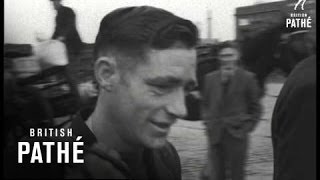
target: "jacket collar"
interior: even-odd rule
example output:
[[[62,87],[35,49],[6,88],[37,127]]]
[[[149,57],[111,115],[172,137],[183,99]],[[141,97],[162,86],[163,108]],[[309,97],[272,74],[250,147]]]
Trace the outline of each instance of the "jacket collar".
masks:
[[[82,138],[83,142],[87,145],[91,145],[97,142],[97,140],[95,136],[89,128],[85,123],[85,121],[89,116],[91,113],[91,108],[89,112],[81,111],[80,111],[74,115],[72,122],[71,127],[75,136],[82,136]]]
[[[167,161],[167,157],[163,157],[163,153],[168,151],[166,150],[155,150],[146,148],[143,153],[144,159],[146,163],[148,177],[154,179],[173,179],[174,176],[171,171],[172,171],[164,161]],[[74,136],[82,136],[82,140],[87,147],[97,143],[97,139],[90,129],[85,123],[85,121],[90,115],[93,111],[93,108],[88,111],[80,111],[74,115],[74,117],[72,121],[71,128],[73,128],[73,132]],[[106,156],[103,152],[105,158],[109,160],[112,164],[121,169],[122,172],[130,176],[131,173],[126,163],[120,159],[116,159],[112,157]]]

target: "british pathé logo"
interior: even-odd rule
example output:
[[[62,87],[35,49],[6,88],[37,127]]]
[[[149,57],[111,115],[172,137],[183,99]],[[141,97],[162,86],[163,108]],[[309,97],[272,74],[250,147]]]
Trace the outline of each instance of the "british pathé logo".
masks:
[[[289,4],[289,6],[293,6],[294,4],[294,11],[289,13],[289,18],[286,18],[286,27],[289,28],[309,28],[313,27],[311,26],[312,22],[312,19],[309,14],[305,11],[304,5],[305,7],[306,0],[298,0],[298,2]],[[301,8],[301,11],[297,11],[299,10],[299,4]]]
[[[298,0],[298,1],[295,5],[294,10],[297,10],[298,5],[301,4],[301,9],[304,10],[304,5],[306,1],[307,0]]]

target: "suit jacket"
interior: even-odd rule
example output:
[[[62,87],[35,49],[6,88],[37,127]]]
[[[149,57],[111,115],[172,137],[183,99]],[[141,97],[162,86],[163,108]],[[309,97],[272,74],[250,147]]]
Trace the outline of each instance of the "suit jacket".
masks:
[[[212,72],[205,76],[205,83],[203,91],[202,108],[202,117],[206,122],[210,143],[215,144],[220,142],[222,133],[226,130],[233,136],[239,138],[245,138],[248,132],[252,131],[257,123],[261,113],[261,108],[259,95],[260,91],[256,80],[253,73],[251,73],[240,68],[238,68],[235,72],[234,76],[232,77],[228,88],[225,93],[221,81],[221,75],[220,70]]]
[[[55,30],[52,39],[56,39],[61,36],[65,38],[65,43],[68,50],[68,52],[77,52],[80,50],[82,43],[81,39],[78,32],[76,28],[76,16],[74,12],[71,8],[63,6],[62,6],[57,10],[56,23]]]
[[[298,64],[288,77],[279,95],[274,110],[272,120],[272,137],[274,157],[274,180],[300,180],[305,179],[312,180],[316,180],[316,88],[316,56],[314,55]]]

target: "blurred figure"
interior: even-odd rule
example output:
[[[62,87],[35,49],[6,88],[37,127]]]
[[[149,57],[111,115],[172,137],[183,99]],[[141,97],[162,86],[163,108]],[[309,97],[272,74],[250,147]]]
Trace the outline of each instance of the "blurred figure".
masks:
[[[244,179],[244,165],[246,157],[248,141],[248,133],[254,130],[260,116],[261,107],[259,100],[259,90],[257,82],[253,74],[237,66],[239,58],[239,51],[234,45],[228,44],[219,51],[219,57],[221,65],[219,70],[212,72],[205,76],[205,81],[203,95],[202,115],[206,125],[209,143],[209,179],[218,180],[222,180],[226,179],[226,171],[230,171],[232,180],[240,180]]]
[[[63,6],[61,3],[62,0],[50,0],[53,4],[54,9],[57,11],[55,31],[52,37],[52,39],[56,39],[61,41],[65,43],[69,54],[69,58],[71,58],[70,55],[76,55],[79,53],[82,43],[82,42],[76,27],[76,16],[74,12],[71,8]],[[68,60],[71,61],[73,60]]]
[[[309,38],[308,41],[312,46],[313,55],[310,56],[301,61],[292,71],[286,81],[278,97],[274,110],[272,118],[272,136],[274,159],[274,180],[302,180],[300,179],[312,180],[316,180],[316,68],[317,64],[316,59],[316,9],[314,4],[314,8],[310,13],[312,20],[312,27],[308,34]]]
[[[76,27],[76,15],[72,9],[63,5],[61,0],[50,0],[53,6],[57,13],[55,20],[56,24],[54,32],[52,36],[52,39],[60,41],[64,43],[67,50],[67,65],[63,65],[66,63],[57,63],[60,64],[45,70],[53,72],[53,71],[57,70],[57,76],[62,70],[62,75],[64,79],[66,79],[71,88],[69,93],[72,100],[76,104],[72,111],[73,113],[78,110],[79,107],[81,107],[80,100],[79,91],[78,93],[77,87],[79,80],[73,70],[75,65],[78,61],[78,56],[81,50],[82,46],[82,42],[79,34]],[[49,55],[46,60],[49,61],[49,60],[53,62],[55,58],[61,60],[65,57],[61,47],[61,51],[57,48],[55,52],[53,48],[49,48],[56,45],[60,47],[59,44],[53,41],[42,42],[43,47],[48,48],[47,52],[44,48],[43,53],[51,52],[45,55]],[[65,113],[60,113],[63,114],[69,113],[69,111]],[[67,109],[65,108],[59,108],[62,109]]]
[[[21,86],[16,76],[7,70],[5,68],[4,73],[4,82],[3,86],[4,94],[3,92],[4,97],[3,106],[4,113],[5,139],[5,146],[10,146],[15,145],[18,140],[27,133],[29,128],[44,127],[50,126],[53,116],[50,106],[48,102],[37,89],[30,86]]]
[[[299,63],[289,76],[278,97],[273,114],[272,121],[272,137],[274,157],[274,180],[300,180],[305,179],[312,180],[316,180],[316,54]]]
[[[56,19],[56,23],[55,30],[53,34],[52,39],[59,40],[64,42],[67,50],[68,64],[64,69],[64,73],[68,80],[71,85],[71,93],[74,94],[78,101],[80,100],[79,93],[77,87],[79,80],[76,75],[77,75],[75,71],[75,67],[78,63],[78,56],[81,50],[82,46],[82,42],[76,27],[76,16],[74,12],[71,8],[61,5],[62,0],[50,0],[52,3],[54,8],[57,12]],[[59,54],[54,55],[59,57]],[[77,102],[80,108],[79,103]]]

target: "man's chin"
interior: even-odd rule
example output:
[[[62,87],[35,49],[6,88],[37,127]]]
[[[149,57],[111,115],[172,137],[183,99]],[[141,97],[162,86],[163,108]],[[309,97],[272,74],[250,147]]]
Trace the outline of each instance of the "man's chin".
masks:
[[[167,141],[167,138],[165,137],[161,138],[153,138],[148,140],[145,144],[145,146],[149,147],[147,148],[156,149],[161,148],[166,145]]]

